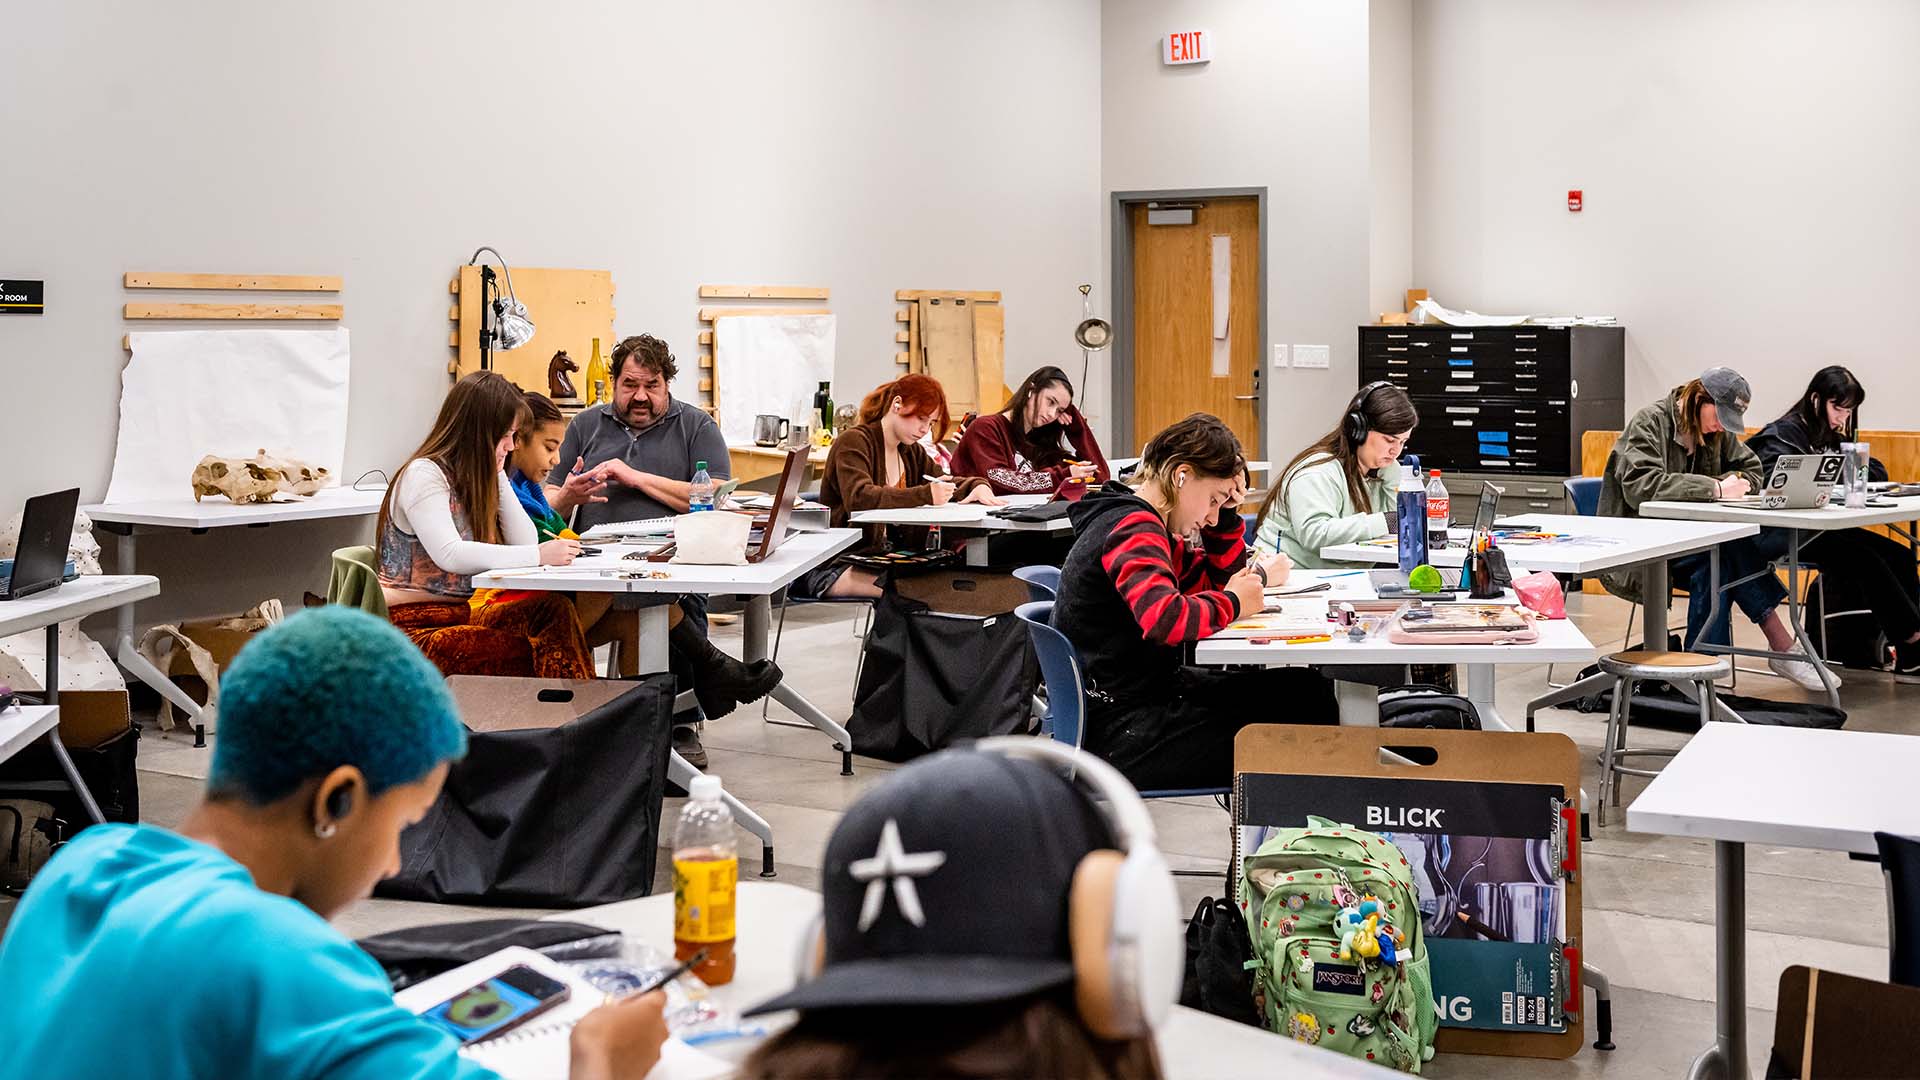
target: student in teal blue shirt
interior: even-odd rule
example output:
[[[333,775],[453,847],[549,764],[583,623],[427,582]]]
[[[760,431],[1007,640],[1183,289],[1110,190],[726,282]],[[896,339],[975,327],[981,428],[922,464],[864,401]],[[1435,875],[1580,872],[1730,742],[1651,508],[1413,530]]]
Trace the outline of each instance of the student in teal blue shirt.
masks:
[[[206,796],[178,833],[147,825],[94,825],[59,851],[27,890],[0,943],[0,1040],[9,1074],[46,1077],[261,1078],[473,1078],[495,1074],[458,1056],[456,1038],[398,1007],[380,965],[325,921],[399,869],[398,837],[434,803],[450,762],[465,753],[465,733],[438,672],[397,629],[357,610],[330,606],[295,615],[250,642],[223,677],[221,726]],[[644,1077],[666,1037],[660,994],[600,1007],[573,1029],[571,1077]]]

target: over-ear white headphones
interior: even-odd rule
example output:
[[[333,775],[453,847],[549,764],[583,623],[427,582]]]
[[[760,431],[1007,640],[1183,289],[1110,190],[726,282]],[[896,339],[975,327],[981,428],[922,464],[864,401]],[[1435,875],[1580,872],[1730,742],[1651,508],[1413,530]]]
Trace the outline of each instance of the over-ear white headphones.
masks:
[[[973,750],[1050,765],[1091,792],[1111,823],[1119,850],[1098,850],[1084,857],[1075,871],[1069,897],[1069,934],[1075,978],[1075,1000],[1081,1018],[1095,1034],[1110,1041],[1144,1037],[1165,1020],[1179,996],[1184,970],[1184,941],[1173,877],[1158,847],[1150,814],[1133,786],[1111,765],[1084,752],[1047,739],[1004,735],[976,741]],[[822,920],[817,918],[802,939],[796,961],[796,983],[816,976],[826,959]]]

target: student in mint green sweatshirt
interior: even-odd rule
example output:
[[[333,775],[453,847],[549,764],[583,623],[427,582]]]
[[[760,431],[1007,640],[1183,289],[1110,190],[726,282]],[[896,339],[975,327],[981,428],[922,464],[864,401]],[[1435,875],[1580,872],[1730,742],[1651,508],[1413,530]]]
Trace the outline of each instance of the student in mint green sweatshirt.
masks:
[[[1298,567],[1311,569],[1347,565],[1321,558],[1320,551],[1326,547],[1392,535],[1397,526],[1394,504],[1399,477],[1398,459],[1419,419],[1408,394],[1389,382],[1375,382],[1361,389],[1350,403],[1337,428],[1292,458],[1261,506],[1256,548],[1263,552],[1283,551]]]

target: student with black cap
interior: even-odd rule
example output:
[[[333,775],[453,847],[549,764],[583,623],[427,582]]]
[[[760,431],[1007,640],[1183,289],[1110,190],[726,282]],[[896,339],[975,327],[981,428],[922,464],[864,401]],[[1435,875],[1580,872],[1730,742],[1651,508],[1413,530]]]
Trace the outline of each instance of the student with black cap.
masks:
[[[822,877],[823,915],[801,951],[796,989],[750,1010],[748,1015],[798,1009],[799,1022],[758,1049],[738,1074],[745,1080],[815,1077],[1063,1077],[1150,1080],[1161,1075],[1151,1034],[1179,997],[1184,951],[1175,891],[1143,803],[1125,779],[1106,763],[1046,740],[1004,736],[924,758],[899,770],[849,808],[829,840]]]

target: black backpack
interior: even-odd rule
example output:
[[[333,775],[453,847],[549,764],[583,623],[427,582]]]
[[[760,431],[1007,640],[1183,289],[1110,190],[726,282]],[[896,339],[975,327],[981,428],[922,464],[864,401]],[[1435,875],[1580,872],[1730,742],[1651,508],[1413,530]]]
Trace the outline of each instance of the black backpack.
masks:
[[[1848,668],[1878,670],[1888,668],[1891,659],[1889,645],[1858,587],[1822,574],[1807,585],[1804,622],[1810,644],[1820,657]]]
[[[1384,689],[1379,692],[1380,727],[1458,730],[1480,730],[1482,725],[1476,707],[1465,697],[1450,693],[1436,686],[1421,684],[1408,684]]]
[[[1254,975],[1247,965],[1255,958],[1248,927],[1240,908],[1229,899],[1208,897],[1201,900],[1187,926],[1185,968],[1180,1005],[1256,1027],[1262,1026],[1261,1016],[1254,997]]]

